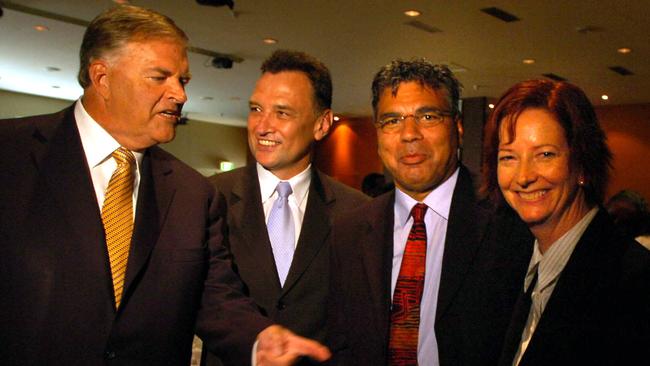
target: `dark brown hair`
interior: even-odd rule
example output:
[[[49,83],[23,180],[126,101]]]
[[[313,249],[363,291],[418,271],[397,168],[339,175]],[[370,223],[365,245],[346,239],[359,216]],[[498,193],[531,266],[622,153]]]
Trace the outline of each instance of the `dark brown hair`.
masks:
[[[314,105],[318,108],[319,112],[327,109],[331,109],[332,97],[332,83],[330,73],[327,67],[319,60],[303,52],[287,50],[276,50],[269,58],[265,60],[261,67],[261,71],[264,73],[268,72],[274,74],[286,71],[294,71],[303,72],[310,80],[314,93]]]
[[[570,169],[580,171],[584,180],[583,188],[587,202],[594,204],[602,204],[609,177],[609,170],[611,166],[611,153],[606,143],[606,137],[599,124],[592,105],[587,97],[581,89],[569,83],[541,79],[521,82],[513,86],[499,99],[484,128],[482,173],[483,177],[481,192],[484,196],[489,197],[497,204],[503,204],[503,197],[498,187],[497,172],[499,142],[499,134],[502,124],[511,142],[515,137],[516,122],[520,114],[527,109],[536,108],[544,109],[552,114],[562,127],[570,150]]]

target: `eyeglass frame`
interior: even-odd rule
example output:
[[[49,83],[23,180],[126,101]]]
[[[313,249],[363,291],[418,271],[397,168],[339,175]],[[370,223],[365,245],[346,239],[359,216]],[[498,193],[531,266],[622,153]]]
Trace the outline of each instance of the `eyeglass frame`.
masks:
[[[420,128],[431,128],[443,123],[446,117],[453,117],[454,113],[450,111],[436,109],[434,108],[427,108],[426,110],[404,115],[388,114],[379,120],[374,121],[374,125],[384,133],[392,133],[400,131],[403,127],[406,119],[412,117]],[[423,118],[432,114],[438,118],[432,122]],[[389,128],[387,131],[386,127],[390,120],[395,120],[394,128]]]

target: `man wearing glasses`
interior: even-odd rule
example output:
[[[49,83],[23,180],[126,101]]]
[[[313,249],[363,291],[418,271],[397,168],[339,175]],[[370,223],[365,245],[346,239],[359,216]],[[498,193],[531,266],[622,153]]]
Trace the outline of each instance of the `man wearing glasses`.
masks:
[[[372,83],[373,105],[380,157],[395,181],[396,189],[347,214],[335,223],[332,238],[332,296],[331,316],[332,334],[330,345],[334,354],[334,364],[411,365],[486,365],[496,363],[504,334],[517,293],[517,278],[523,278],[526,264],[524,250],[517,250],[515,240],[505,240],[488,208],[481,207],[477,202],[470,173],[460,162],[463,128],[459,107],[460,84],[446,66],[432,64],[424,60],[391,62],[377,73]]]

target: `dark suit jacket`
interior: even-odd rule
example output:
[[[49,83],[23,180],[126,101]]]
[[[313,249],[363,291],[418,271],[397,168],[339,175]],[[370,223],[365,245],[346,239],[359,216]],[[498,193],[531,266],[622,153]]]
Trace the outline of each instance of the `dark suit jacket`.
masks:
[[[269,323],[257,313],[254,304],[239,293],[241,285],[229,264],[227,251],[221,244],[221,220],[217,215],[218,205],[213,188],[197,173],[158,147],[146,149],[141,168],[141,177],[132,243],[128,261],[122,305],[115,312],[110,268],[101,217],[74,117],[74,107],[55,114],[0,122],[0,223],[0,362],[5,365],[189,365],[195,322],[207,274],[209,284],[219,283],[221,288],[206,288],[204,306],[212,306],[211,315],[204,317],[203,324],[213,324],[210,345],[227,351],[224,356],[248,361],[254,336]]]
[[[352,209],[369,200],[367,196],[336,181],[315,169],[312,169],[311,183],[300,235],[294,257],[284,287],[280,286],[270,242],[267,231],[262,203],[258,177],[255,163],[229,172],[216,175],[210,179],[217,186],[218,195],[227,202],[227,212],[223,214],[227,219],[228,246],[232,253],[237,271],[246,285],[247,292],[258,304],[264,314],[269,316],[273,321],[285,326],[299,335],[323,341],[326,333],[326,301],[329,283],[329,250],[327,242],[331,227],[331,219],[335,216]]]
[[[578,242],[558,281],[519,365],[523,366],[544,365],[622,365],[645,364],[650,360],[650,287],[650,252],[635,241],[625,239],[615,230],[613,222],[602,208]],[[510,366],[522,335],[509,330],[500,364]]]
[[[477,204],[469,172],[462,166],[453,195],[447,230],[435,323],[435,329],[439,352],[440,365],[491,365],[496,364],[520,282],[524,277],[532,241],[526,229],[510,215],[493,215],[492,210]],[[346,365],[385,365],[387,361],[388,338],[390,322],[391,287],[390,282],[393,256],[394,192],[390,192],[336,221],[332,237],[331,337],[329,343],[334,353],[333,364]]]

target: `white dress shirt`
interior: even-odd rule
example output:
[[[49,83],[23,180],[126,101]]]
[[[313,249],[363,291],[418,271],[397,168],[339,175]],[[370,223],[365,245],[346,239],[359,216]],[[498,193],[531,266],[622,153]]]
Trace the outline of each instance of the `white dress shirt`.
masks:
[[[450,208],[453,192],[457,182],[459,169],[456,169],[452,176],[433,190],[422,202],[428,206],[424,219],[426,230],[427,240],[424,288],[421,302],[418,347],[418,365],[439,366],[438,347],[434,329],[445,242]],[[394,212],[394,219],[393,261],[391,277],[391,300],[394,293],[408,236],[414,220],[410,215],[412,208],[418,202],[400,190],[396,189]]]
[[[294,240],[294,248],[296,247],[300,234],[308,197],[311,178],[311,163],[305,170],[286,181],[290,184],[292,191],[288,198],[289,206],[294,224],[295,233]],[[281,180],[258,163],[256,164],[264,213],[267,224],[272,207],[278,197],[276,190],[278,184]]]
[[[76,103],[74,111],[74,115],[88,166],[100,211],[102,210],[106,191],[111,177],[117,166],[116,161],[112,158],[111,154],[120,147],[120,144],[87,113],[80,99]],[[134,154],[136,161],[136,166],[133,190],[133,214],[135,218],[140,176],[139,170],[142,162],[143,154],[139,152],[130,151]]]
[[[524,292],[528,289],[537,271],[538,278],[531,295],[531,306],[527,320],[518,349],[513,361],[513,366],[517,366],[526,350],[557,282],[562,272],[582,235],[597,213],[599,208],[593,208],[575,225],[561,237],[550,246],[546,253],[542,254],[537,240],[535,240],[533,253],[524,282]]]

